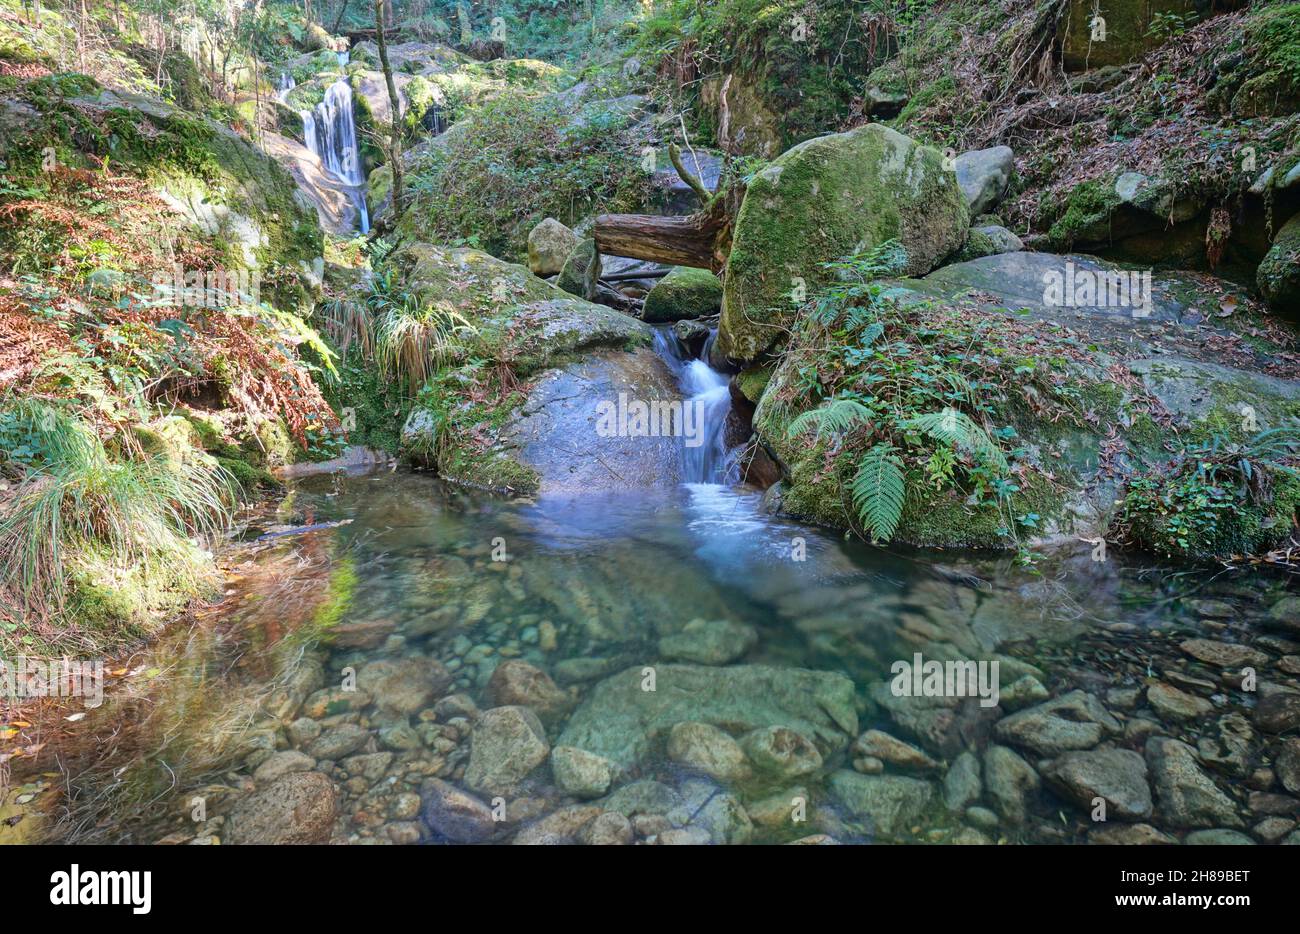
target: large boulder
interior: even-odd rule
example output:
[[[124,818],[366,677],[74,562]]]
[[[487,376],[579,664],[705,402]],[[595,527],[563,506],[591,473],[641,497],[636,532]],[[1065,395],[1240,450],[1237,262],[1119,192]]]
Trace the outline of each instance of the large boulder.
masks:
[[[1273,312],[1293,319],[1300,318],[1300,215],[1296,215],[1278,231],[1271,247],[1257,269],[1256,279],[1259,290]]]
[[[1097,297],[1122,275],[1131,284],[1130,269],[1085,256],[1013,252],[945,266],[922,278],[882,281],[884,299],[909,329],[923,319],[933,333],[960,333],[972,348],[1016,343],[1013,333],[1032,334],[1038,361],[1050,343],[1064,354],[1052,380],[1085,402],[1082,419],[1056,420],[1038,415],[1041,395],[1014,373],[990,382],[1004,387],[984,396],[991,428],[1012,427],[1019,448],[1055,478],[1047,485],[1033,472],[1022,475],[1012,508],[1039,517],[1032,528],[1018,530],[1019,542],[1044,546],[1106,535],[1116,514],[1125,475],[1141,470],[1139,456],[1154,464],[1169,459],[1168,445],[1220,433],[1240,442],[1262,430],[1300,426],[1300,385],[1284,376],[1288,367],[1285,349],[1252,339],[1255,353],[1216,353],[1217,342],[1236,343],[1234,332],[1250,326],[1250,297],[1227,284],[1191,273],[1151,272],[1148,303],[1145,283],[1124,304]],[[799,384],[801,370],[811,364],[824,373],[827,350],[797,328],[787,356],[774,366],[758,400],[752,425],[782,469],[782,485],[768,502],[784,514],[842,528],[856,520],[846,509],[845,478],[826,470],[828,439],[810,444],[811,432],[790,436],[791,421],[813,403]],[[1004,519],[956,494],[933,490],[920,476],[909,481],[895,540],[922,547],[1008,547]],[[1270,548],[1291,528],[1286,515],[1290,496],[1233,515],[1222,540],[1238,553]],[[871,361],[846,365],[842,385],[860,387],[874,375]],[[1124,458],[1108,459],[1105,453],[1112,428],[1125,440]],[[1014,352],[982,357],[988,366],[1010,365]],[[832,348],[829,354],[849,358],[849,348]],[[1153,418],[1151,412],[1168,412],[1169,422]],[[1207,342],[1207,331],[1222,336]]]
[[[502,261],[480,251],[416,243],[402,249],[395,259],[408,291],[423,306],[458,313],[474,330],[464,338],[470,346],[468,356],[509,371],[520,384],[513,393],[480,386],[481,368],[446,370],[409,414],[402,443],[409,457],[436,467],[443,476],[473,486],[517,493],[554,492],[581,493],[675,485],[680,479],[680,440],[665,431],[637,431],[633,422],[599,419],[600,413],[632,401],[668,406],[681,400],[677,385],[665,363],[649,348],[653,332],[648,325],[607,307],[582,301],[531,274],[525,267]]]
[[[1009,146],[999,146],[986,149],[966,152],[954,159],[958,182],[969,206],[970,213],[973,217],[988,212],[1002,200],[1014,172],[1014,155]]]
[[[858,731],[853,683],[842,674],[754,665],[719,668],[688,665],[658,665],[654,670],[652,683],[641,666],[632,667],[599,683],[572,716],[556,745],[573,746],[603,757],[625,771],[642,764],[675,725],[686,722],[711,724],[737,734],[771,726],[785,726],[813,741],[824,754],[845,748]]]
[[[677,266],[656,284],[645,298],[642,316],[643,320],[653,323],[673,322],[713,315],[719,311],[722,301],[723,288],[720,280],[709,270]]]
[[[829,281],[824,264],[897,238],[907,252],[906,274],[923,274],[963,244],[969,224],[969,211],[956,176],[939,152],[876,123],[847,132],[814,138],[789,149],[752,180],[736,221],[733,242],[725,276],[719,350],[729,358],[747,362],[773,347],[787,332],[796,314],[801,287],[809,293]]]

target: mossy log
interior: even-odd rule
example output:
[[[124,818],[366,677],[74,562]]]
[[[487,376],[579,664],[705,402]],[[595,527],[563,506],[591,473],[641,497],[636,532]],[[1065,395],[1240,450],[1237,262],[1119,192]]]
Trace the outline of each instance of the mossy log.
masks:
[[[703,202],[702,210],[686,216],[669,216],[634,214],[603,214],[596,218],[593,234],[599,253],[675,265],[707,269],[719,274],[725,265],[730,248],[732,227],[744,194],[744,186],[734,185],[711,195],[699,179],[685,168],[675,145],[670,145],[669,152],[677,172]]]

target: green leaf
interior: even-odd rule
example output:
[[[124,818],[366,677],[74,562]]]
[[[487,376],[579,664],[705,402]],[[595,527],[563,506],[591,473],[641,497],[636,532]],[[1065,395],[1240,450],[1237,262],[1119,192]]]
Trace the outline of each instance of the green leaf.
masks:
[[[842,434],[862,423],[870,420],[872,413],[868,407],[856,399],[846,398],[838,398],[825,401],[816,408],[802,413],[791,422],[787,430],[788,437],[793,438],[810,429],[815,429],[815,437],[818,441],[823,433],[832,434]]]
[[[859,463],[859,468],[852,482],[851,492],[860,520],[876,539],[886,541],[892,538],[900,519],[904,501],[905,481],[902,465],[892,445],[883,443],[869,449]]]

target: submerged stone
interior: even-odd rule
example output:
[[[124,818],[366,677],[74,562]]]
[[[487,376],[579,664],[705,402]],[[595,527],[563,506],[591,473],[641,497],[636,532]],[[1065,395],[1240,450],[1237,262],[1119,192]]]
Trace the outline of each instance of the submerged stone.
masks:
[[[607,758],[625,770],[644,762],[673,726],[681,722],[694,721],[745,731],[771,726],[786,726],[810,738],[824,751],[843,749],[856,733],[857,722],[852,681],[840,674],[760,665],[717,668],[675,664],[655,667],[651,677],[638,665],[600,682],[571,717],[557,743],[581,748]]]

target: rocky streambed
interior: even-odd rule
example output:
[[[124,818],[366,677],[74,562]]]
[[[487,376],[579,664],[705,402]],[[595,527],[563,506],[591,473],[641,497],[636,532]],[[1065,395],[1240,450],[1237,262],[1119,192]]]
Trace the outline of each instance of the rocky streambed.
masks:
[[[231,582],[222,604],[166,638],[80,723],[52,716],[48,741],[70,778],[64,788],[47,753],[16,771],[4,803],[5,833],[32,839],[191,843],[996,843],[1300,843],[1300,599],[1269,578],[1160,571],[1118,559],[1056,558],[1031,569],[955,553],[920,560],[867,548],[762,514],[757,493],[701,483],[644,495],[506,502],[449,487],[421,474],[385,473],[302,480],[276,513],[251,523],[230,557]],[[909,696],[898,690],[895,665],[922,660],[997,662],[997,697]],[[346,521],[317,531],[255,541],[269,530]]]

